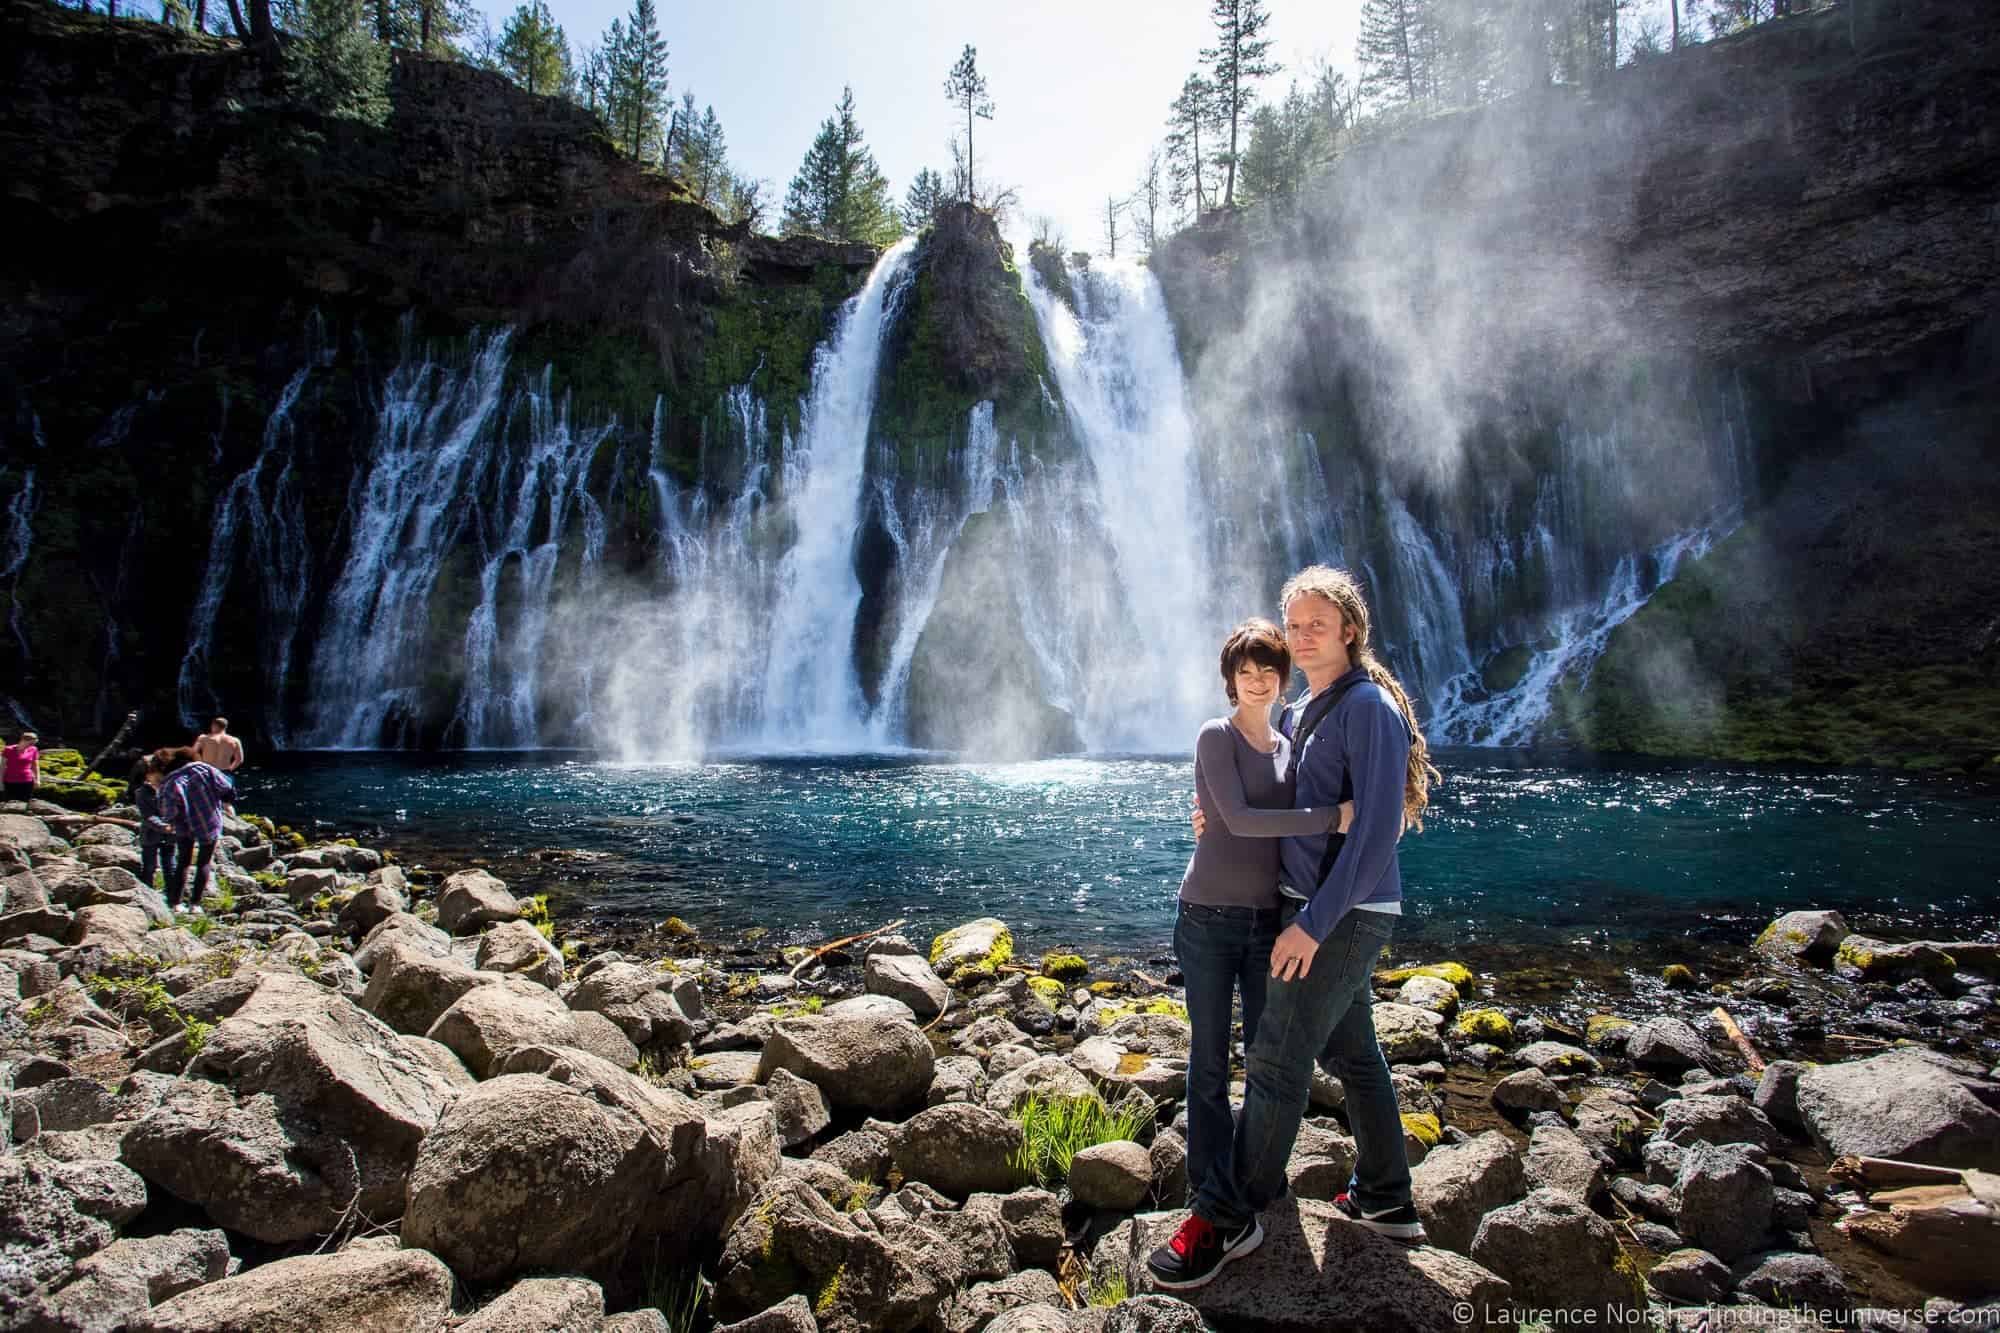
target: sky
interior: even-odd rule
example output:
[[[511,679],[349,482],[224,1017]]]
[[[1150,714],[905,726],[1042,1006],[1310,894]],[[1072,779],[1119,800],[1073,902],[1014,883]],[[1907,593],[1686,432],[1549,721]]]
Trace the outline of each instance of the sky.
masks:
[[[1168,108],[1213,33],[1207,0],[1015,0],[1003,5],[944,0],[727,0],[693,6],[659,5],[674,98],[689,89],[720,118],[737,171],[768,180],[778,202],[823,119],[851,84],[867,140],[899,201],[919,168],[948,172],[954,117],[942,91],[946,74],[966,43],[974,44],[997,112],[973,127],[979,176],[1019,189],[1020,205],[1009,234],[1025,235],[1036,214],[1056,218],[1072,249],[1102,250],[1104,199],[1132,194],[1149,149],[1164,138]],[[1272,54],[1287,67],[1264,91],[1282,97],[1287,81],[1321,55],[1352,74],[1361,0],[1270,0]],[[594,41],[631,0],[547,0],[574,49]],[[486,0],[483,6],[497,31],[513,4]]]

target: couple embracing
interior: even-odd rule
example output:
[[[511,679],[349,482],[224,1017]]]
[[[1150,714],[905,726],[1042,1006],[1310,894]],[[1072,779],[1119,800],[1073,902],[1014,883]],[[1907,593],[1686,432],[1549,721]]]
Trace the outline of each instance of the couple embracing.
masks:
[[[1334,1205],[1360,1226],[1411,1243],[1425,1238],[1414,1207],[1399,1108],[1371,1020],[1371,974],[1402,910],[1397,844],[1405,828],[1419,827],[1434,770],[1407,694],[1369,649],[1370,616],[1359,585],[1347,572],[1314,565],[1291,578],[1280,593],[1283,632],[1266,620],[1246,621],[1226,641],[1219,665],[1234,714],[1205,724],[1196,742],[1197,846],[1181,887],[1175,938],[1192,1028],[1188,1101],[1189,1219],[1147,1262],[1157,1286],[1171,1291],[1202,1287],[1228,1262],[1257,1248],[1264,1236],[1258,1214],[1287,1190],[1286,1168],[1308,1100],[1315,1059],[1341,1080],[1358,1156],[1352,1179]],[[1232,1117],[1228,1092],[1232,1000],[1240,988],[1247,1073],[1244,1103]],[[1272,726],[1272,713],[1295,666],[1309,689]]]

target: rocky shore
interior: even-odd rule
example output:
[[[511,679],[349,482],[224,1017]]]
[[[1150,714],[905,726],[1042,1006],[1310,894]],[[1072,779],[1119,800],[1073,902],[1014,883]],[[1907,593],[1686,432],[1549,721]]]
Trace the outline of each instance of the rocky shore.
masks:
[[[1651,1015],[1595,1014],[1579,1026],[1452,961],[1381,973],[1374,1016],[1396,1078],[1428,1245],[1407,1249],[1354,1227],[1330,1207],[1354,1162],[1337,1082],[1320,1080],[1263,1247],[1189,1302],[1148,1291],[1142,1258],[1180,1220],[1187,1030],[1174,975],[1022,951],[1003,922],[977,919],[928,941],[884,933],[820,950],[710,940],[672,920],[614,952],[570,941],[542,897],[518,897],[487,869],[404,866],[391,850],[306,839],[251,816],[229,822],[204,912],[176,914],[134,875],[139,853],[118,806],[85,813],[39,802],[0,806],[0,1329],[906,1330],[963,1333],[1439,1329],[1644,1325],[1663,1328],[2000,1327],[2000,1153],[2000,945],[1869,939],[1829,912],[1788,913],[1749,941],[1740,977],[1667,970]],[[1811,1006],[1813,1025],[1735,1025],[1738,1013]]]

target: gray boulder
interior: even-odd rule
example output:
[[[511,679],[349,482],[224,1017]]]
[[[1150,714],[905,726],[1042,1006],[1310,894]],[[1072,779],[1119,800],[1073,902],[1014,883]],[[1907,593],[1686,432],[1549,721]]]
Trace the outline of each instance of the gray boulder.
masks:
[[[1593,1150],[1573,1131],[1561,1125],[1543,1124],[1534,1128],[1523,1164],[1523,1170],[1528,1189],[1549,1189],[1568,1194],[1586,1203],[1593,1201],[1604,1190],[1606,1177],[1604,1165]]]
[[[1797,1105],[1800,1118],[1815,1141],[1829,1156],[1864,1155],[2000,1173],[2000,1114],[1977,1097],[1955,1073],[1926,1052],[1909,1047],[1860,1060],[1816,1066],[1805,1071],[1798,1079]]]
[[[1793,1253],[1767,1253],[1746,1258],[1737,1267],[1736,1288],[1771,1307],[1847,1311],[1853,1307],[1853,1299],[1844,1276],[1838,1267],[1820,1255]]]
[[[0,1265],[23,1269],[30,1284],[54,1282],[76,1262],[110,1244],[116,1235],[112,1225],[88,1210],[63,1180],[61,1165],[11,1153],[0,1156]]]
[[[424,1036],[447,1010],[472,989],[496,980],[495,976],[473,970],[454,958],[434,956],[395,939],[377,954],[361,1000],[362,1007],[400,1033]]]
[[[480,936],[475,965],[481,970],[517,974],[551,989],[564,982],[565,964],[561,954],[535,927],[523,920],[501,922],[489,928]]]
[[[931,1085],[926,1094],[927,1104],[932,1105],[959,1102],[982,1104],[987,1083],[985,1072],[977,1059],[969,1056],[949,1056],[937,1060]]]
[[[1645,1020],[1634,1027],[1626,1037],[1626,1055],[1636,1065],[1643,1068],[1677,1071],[1693,1068],[1707,1068],[1711,1059],[1707,1044],[1691,1026],[1681,1019],[1663,1016]]]
[[[939,1322],[944,1333],[984,1333],[1001,1314],[1027,1306],[1061,1306],[1064,1302],[1061,1290],[1053,1276],[1043,1270],[1031,1268],[996,1281],[980,1282],[950,1299],[940,1311]]]
[[[1631,1327],[1642,1319],[1646,1308],[1644,1281],[1635,1265],[1622,1254],[1613,1226],[1571,1195],[1539,1189],[1522,1201],[1492,1212],[1480,1223],[1471,1248],[1473,1259],[1509,1281],[1515,1303],[1533,1308],[1599,1311],[1598,1322],[1607,1327]]]
[[[166,1302],[182,1292],[227,1276],[230,1253],[222,1231],[184,1228],[165,1235],[119,1240],[84,1258],[45,1293],[45,1328],[108,1333],[142,1323],[151,1306]]]
[[[379,1330],[434,1329],[451,1314],[452,1272],[434,1255],[410,1248],[394,1250],[349,1249],[333,1254],[294,1257],[259,1266],[240,1275],[193,1288],[154,1308],[141,1327],[149,1333],[317,1333],[330,1329]]]
[[[1146,1294],[1130,1297],[1109,1308],[1101,1325],[1101,1333],[1209,1333],[1209,1326],[1199,1309],[1183,1300],[1163,1294]]]
[[[1503,1111],[1523,1115],[1537,1111],[1559,1112],[1567,1106],[1567,1099],[1559,1086],[1539,1069],[1531,1068],[1519,1071],[1500,1080],[1492,1089],[1491,1100]]]
[[[1670,1196],[1675,1228],[1690,1246],[1707,1250],[1727,1263],[1761,1248],[1771,1225],[1774,1199],[1770,1173],[1737,1145],[1713,1145],[1698,1142],[1687,1149]]]
[[[795,1148],[812,1139],[829,1126],[831,1116],[824,1097],[815,1085],[783,1069],[773,1070],[765,1089],[775,1117],[780,1141],[786,1149]]]
[[[455,1327],[454,1333],[599,1333],[606,1313],[603,1289],[595,1282],[573,1277],[538,1277],[523,1279]]]
[[[691,1040],[695,1028],[672,993],[677,980],[672,974],[626,962],[617,962],[595,970],[565,993],[569,1006],[574,1010],[601,1013],[618,1027],[639,1050],[663,1056]]]
[[[906,1004],[917,1017],[927,1019],[941,1013],[949,1000],[949,989],[923,958],[912,955],[871,952],[864,963],[864,982],[867,993],[886,996]]]
[[[737,1322],[715,1327],[713,1333],[818,1333],[819,1327],[813,1316],[812,1304],[804,1295],[794,1294],[770,1308]]]
[[[1139,1207],[1151,1192],[1153,1184],[1151,1158],[1145,1147],[1129,1140],[1118,1140],[1088,1147],[1074,1154],[1067,1180],[1073,1199],[1088,1206],[1111,1211],[1127,1211]]]
[[[453,935],[474,934],[491,924],[521,919],[522,908],[502,881],[483,870],[459,871],[447,878],[437,894],[438,926]]]
[[[1676,1303],[1705,1306],[1719,1303],[1732,1286],[1732,1275],[1728,1266],[1711,1253],[1701,1249],[1681,1248],[1664,1255],[1648,1274],[1649,1285],[1662,1296]]]
[[[1051,1266],[1056,1262],[1066,1241],[1060,1202],[1054,1193],[1030,1186],[1002,1196],[998,1199],[999,1213],[1009,1241],[1018,1262],[1024,1266]]]
[[[783,1068],[817,1085],[832,1106],[891,1113],[922,1101],[934,1074],[935,1056],[927,1038],[914,1023],[887,1018],[829,1018],[822,1016],[779,1020],[762,1052],[758,1067],[758,1079],[767,1081],[772,1070]]]
[[[1499,1311],[1508,1302],[1507,1282],[1468,1258],[1434,1247],[1406,1247],[1358,1227],[1327,1203],[1289,1200],[1276,1203],[1261,1216],[1267,1237],[1257,1251],[1230,1264],[1227,1278],[1201,1290],[1201,1310],[1217,1326],[1254,1328],[1272,1333],[1374,1333],[1386,1329],[1442,1330],[1465,1326],[1452,1313],[1463,1302],[1477,1311]],[[1121,1223],[1100,1240],[1093,1254],[1093,1268],[1114,1267],[1124,1272],[1130,1291],[1144,1291],[1149,1282],[1144,1265],[1146,1256],[1168,1240],[1186,1216],[1184,1210],[1143,1214]]]
[[[1791,911],[1771,922],[1752,944],[1757,952],[1779,961],[1824,963],[1830,961],[1841,943],[1850,932],[1843,918],[1837,911]]]
[[[367,884],[351,896],[341,908],[337,920],[342,933],[351,938],[362,938],[388,918],[408,911],[408,901],[400,891],[385,884]]]
[[[1373,1024],[1385,1059],[1392,1064],[1417,1063],[1444,1057],[1446,1047],[1440,1034],[1444,1017],[1436,1011],[1402,1003],[1384,1002],[1372,1005]]]
[[[1713,1144],[1752,1143],[1772,1151],[1783,1146],[1783,1136],[1751,1103],[1739,1097],[1727,1095],[1697,1094],[1679,1098],[1666,1104],[1662,1109],[1657,1133],[1660,1138],[1685,1146],[1699,1142]]]
[[[1601,1072],[1602,1066],[1595,1056],[1579,1047],[1561,1042],[1543,1040],[1527,1044],[1513,1054],[1523,1063],[1549,1075],[1595,1074]]]
[[[1056,1055],[1036,1058],[995,1078],[986,1094],[986,1107],[1005,1115],[1031,1096],[1101,1099],[1091,1081],[1068,1061]]]
[[[903,1123],[888,1139],[892,1160],[905,1179],[920,1181],[958,1199],[980,1191],[1005,1193],[1026,1184],[1025,1174],[1014,1161],[1022,1146],[1022,1129],[1015,1121],[985,1108],[962,1102],[932,1106]]]
[[[549,990],[519,977],[505,976],[491,983],[474,987],[448,1008],[424,1035],[450,1048],[476,1076],[484,1078],[510,1050],[529,1045],[570,1046],[595,1053],[626,1069],[638,1064],[638,1051],[611,1021],[600,1014],[571,1011]]]
[[[391,947],[399,943],[418,953],[440,958],[452,958],[451,936],[410,913],[394,914],[372,927],[352,956],[353,961],[363,974],[371,973],[382,955]]]
[[[1506,1137],[1498,1131],[1488,1131],[1464,1143],[1436,1147],[1411,1171],[1413,1201],[1433,1243],[1460,1253],[1468,1253],[1483,1216],[1522,1196],[1527,1188],[1521,1160]]]

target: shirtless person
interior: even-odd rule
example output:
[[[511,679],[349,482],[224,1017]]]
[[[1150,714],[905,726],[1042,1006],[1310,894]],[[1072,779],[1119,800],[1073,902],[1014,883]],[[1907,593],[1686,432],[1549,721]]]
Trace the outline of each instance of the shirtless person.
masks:
[[[196,758],[225,773],[231,773],[243,764],[243,747],[239,739],[228,733],[228,723],[226,717],[216,717],[211,722],[208,731],[196,737],[190,745]]]

